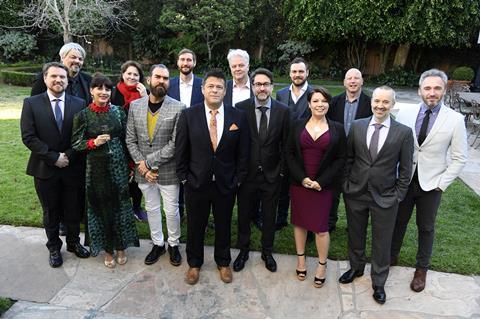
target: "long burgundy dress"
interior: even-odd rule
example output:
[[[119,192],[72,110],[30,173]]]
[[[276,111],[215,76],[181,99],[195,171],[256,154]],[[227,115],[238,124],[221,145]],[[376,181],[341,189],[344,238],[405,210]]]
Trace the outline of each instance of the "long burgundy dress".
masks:
[[[316,233],[323,232],[328,232],[328,226],[329,214],[332,204],[332,191],[323,189],[319,191],[308,189],[300,185],[292,184],[290,188],[291,200],[291,223],[297,226]],[[305,172],[310,179],[315,180],[321,162],[327,149],[330,139],[330,134],[328,130],[315,140],[311,136],[305,128],[300,135],[300,145],[303,157]]]

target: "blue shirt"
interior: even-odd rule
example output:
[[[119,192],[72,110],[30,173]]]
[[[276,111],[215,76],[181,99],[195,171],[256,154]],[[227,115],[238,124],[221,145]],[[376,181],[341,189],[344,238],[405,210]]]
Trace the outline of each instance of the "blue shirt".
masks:
[[[423,103],[422,103],[418,114],[417,117],[415,125],[415,130],[417,138],[418,140],[418,136],[422,125],[423,119],[424,119],[426,114],[425,113],[429,108],[428,106]],[[439,111],[441,107],[441,103],[440,103],[435,106],[435,107],[431,109],[432,113],[430,115],[428,124],[427,129],[427,137],[429,133],[434,124],[439,113]]]

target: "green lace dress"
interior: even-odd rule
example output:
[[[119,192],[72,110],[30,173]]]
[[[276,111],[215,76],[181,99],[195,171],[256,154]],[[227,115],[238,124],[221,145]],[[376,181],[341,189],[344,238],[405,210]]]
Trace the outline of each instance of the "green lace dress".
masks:
[[[73,150],[87,152],[86,179],[86,201],[88,224],[90,240],[90,247],[93,255],[97,254],[102,250],[113,254],[114,250],[122,250],[131,246],[140,246],[130,199],[128,183],[129,173],[127,162],[126,149],[124,143],[126,124],[125,112],[116,106],[99,107],[92,103],[91,105],[75,115],[73,126],[72,140]],[[100,134],[110,134],[111,138],[110,142],[96,147],[92,141]]]

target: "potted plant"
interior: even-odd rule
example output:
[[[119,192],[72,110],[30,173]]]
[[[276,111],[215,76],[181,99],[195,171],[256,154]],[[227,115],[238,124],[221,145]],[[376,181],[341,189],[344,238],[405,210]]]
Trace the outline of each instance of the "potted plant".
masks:
[[[471,68],[466,66],[462,66],[454,69],[453,74],[452,72],[451,80],[448,81],[448,86],[451,88],[455,88],[459,89],[463,91],[470,87],[470,84],[473,79],[475,75],[474,70]],[[463,90],[460,88],[465,88]]]

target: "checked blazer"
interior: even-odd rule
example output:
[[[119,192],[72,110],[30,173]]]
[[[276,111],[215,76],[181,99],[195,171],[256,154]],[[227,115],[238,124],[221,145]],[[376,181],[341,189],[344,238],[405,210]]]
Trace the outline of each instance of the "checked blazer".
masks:
[[[126,137],[126,144],[130,154],[134,162],[138,163],[145,159],[150,166],[159,166],[157,183],[163,185],[170,185],[179,183],[176,173],[175,154],[175,144],[177,124],[181,111],[186,108],[184,104],[166,95],[164,99],[163,103],[160,109],[153,135],[153,139],[151,142],[148,135],[147,122],[148,104],[149,98],[148,96],[132,101],[130,106],[127,124]],[[147,182],[136,169],[135,178],[138,183],[145,183]]]

